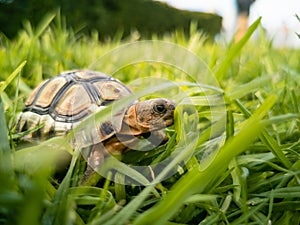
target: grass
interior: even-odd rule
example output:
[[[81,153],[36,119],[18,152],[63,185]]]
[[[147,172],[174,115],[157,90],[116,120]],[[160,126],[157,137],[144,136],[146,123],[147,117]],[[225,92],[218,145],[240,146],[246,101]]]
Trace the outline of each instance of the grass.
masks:
[[[153,36],[153,42],[136,42],[139,36],[134,33],[126,40],[115,39],[100,43],[95,32],[90,38],[67,30],[60,16],[47,15],[37,28],[33,28],[27,22],[14,41],[1,36],[0,51],[1,82],[0,87],[0,155],[0,224],[79,224],[100,225],[133,224],[137,225],[156,224],[178,225],[189,224],[207,225],[212,224],[300,224],[300,196],[299,173],[300,169],[299,146],[299,98],[298,89],[300,80],[299,49],[275,48],[263,34],[256,40],[250,39],[254,31],[260,29],[260,20],[254,23],[239,43],[207,43],[202,35],[191,24],[191,35],[188,39],[179,31],[160,38]],[[109,173],[95,185],[78,186],[85,162],[80,159],[80,149],[71,149],[65,138],[60,137],[51,139],[32,146],[22,145],[19,134],[9,131],[29,94],[41,81],[62,71],[76,68],[90,68],[111,74],[130,86],[137,95],[119,101],[114,106],[83,121],[77,131],[88,125],[91,120],[99,122],[107,119],[111,111],[117,111],[137,97],[142,99],[159,96],[171,98],[177,102],[175,125],[167,129],[169,142],[148,152],[132,151],[125,154],[123,160],[127,165],[111,160],[108,169],[113,168],[117,171],[115,177]],[[61,161],[66,150],[73,153],[72,161],[66,172],[57,179],[54,175],[54,165]],[[132,164],[146,170],[150,164],[156,173],[153,181],[147,179],[146,173],[135,170],[127,164]],[[124,185],[129,175],[133,185]],[[154,165],[165,162],[160,170]]]

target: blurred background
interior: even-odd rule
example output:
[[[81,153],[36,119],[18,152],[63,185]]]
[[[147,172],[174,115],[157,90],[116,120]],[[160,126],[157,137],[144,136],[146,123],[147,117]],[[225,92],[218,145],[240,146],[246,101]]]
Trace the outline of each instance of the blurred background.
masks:
[[[262,16],[262,25],[266,32],[268,37],[273,40],[274,46],[300,47],[300,43],[299,39],[295,33],[300,31],[300,24],[296,16],[296,15],[300,16],[300,0],[220,0],[208,0],[210,1],[202,0],[160,0],[178,8],[194,11],[215,13],[223,17],[222,26],[226,38],[231,38],[239,28],[243,30],[243,25],[247,26],[256,20],[258,17]],[[247,15],[247,21],[243,21]]]
[[[129,0],[125,1],[119,0],[92,0],[88,1],[82,0],[73,1],[69,0],[49,0],[45,1],[31,0],[0,0],[0,30],[5,37],[11,38],[15,37],[20,29],[24,27],[25,21],[29,21],[32,26],[37,26],[46,14],[50,12],[59,12],[68,28],[72,28],[77,33],[91,34],[95,30],[102,40],[113,38],[116,34],[124,38],[135,32],[143,38],[151,38],[153,34],[160,35],[179,29],[183,29],[188,36],[190,25],[192,21],[197,24],[197,28],[205,33],[209,39],[221,39],[230,40],[234,37],[238,40],[243,34],[249,25],[260,16],[262,16],[262,26],[268,37],[273,40],[275,46],[300,47],[300,42],[296,34],[300,32],[300,22],[296,19],[296,14],[300,14],[300,0],[208,0]]]

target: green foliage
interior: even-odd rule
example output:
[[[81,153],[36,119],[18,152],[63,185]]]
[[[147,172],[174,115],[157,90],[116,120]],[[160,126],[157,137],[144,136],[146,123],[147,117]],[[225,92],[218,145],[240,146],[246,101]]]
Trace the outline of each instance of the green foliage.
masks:
[[[160,41],[157,45],[141,45],[145,47],[153,46],[145,51],[148,61],[139,61],[136,51],[127,51],[138,43],[134,34],[124,41],[118,36],[112,41],[102,42],[95,36],[78,36],[66,27],[58,16],[48,15],[34,28],[27,24],[13,42],[2,37],[0,45],[1,91],[0,114],[0,224],[100,224],[104,225],[131,224],[271,224],[299,224],[300,218],[299,173],[300,169],[299,148],[299,86],[300,80],[299,49],[274,48],[271,42],[262,36],[257,40],[251,40],[250,36],[259,25],[259,20],[255,22],[240,42],[227,45],[216,43],[206,43],[202,35],[192,24],[190,28],[190,38],[186,38],[182,30],[160,37],[152,36]],[[85,120],[68,138],[89,124],[89,120],[104,121],[112,110],[116,111],[132,101],[134,97],[148,98],[159,94],[181,103],[177,106],[174,126],[167,129],[168,143],[148,152],[131,151],[125,154],[123,160],[134,165],[151,165],[154,172],[156,163],[166,159],[170,159],[152,181],[144,174],[114,160],[106,168],[115,168],[117,184],[109,180],[113,175],[100,179],[97,186],[81,186],[77,183],[83,175],[85,163],[80,157],[80,149],[72,149],[67,139],[60,137],[51,139],[32,146],[23,146],[17,136],[9,132],[17,113],[21,110],[25,99],[33,88],[43,80],[62,71],[76,68],[90,68],[110,73],[133,88],[137,94],[119,102],[114,106]],[[169,60],[174,66],[150,60],[161,47],[161,42],[169,47],[174,43],[181,47],[167,52],[161,60]],[[73,155],[70,165],[62,176],[57,178],[54,173],[56,165],[62,163],[67,151]],[[134,181],[149,184],[145,187],[121,184],[126,178],[130,173]],[[108,52],[121,44],[127,44],[117,50],[114,59]],[[211,73],[216,74],[217,81],[206,79]],[[179,71],[176,64],[180,60],[185,71]],[[196,63],[196,57],[202,58],[202,65]],[[173,82],[167,83],[161,82],[162,77]],[[167,180],[161,178],[175,171]],[[221,108],[224,99],[226,108]],[[148,77],[156,78],[149,81]],[[218,82],[223,89],[218,88]]]
[[[29,0],[25,1],[19,0],[15,0],[10,3],[0,3],[0,23],[1,31],[10,38],[15,36],[26,19],[35,27],[47,13],[55,11],[59,9],[66,18],[66,22],[69,28],[89,34],[96,30],[102,40],[108,38],[113,38],[116,32],[121,32],[121,36],[126,37],[136,29],[144,38],[149,38],[153,32],[160,35],[173,31],[177,28],[183,29],[187,35],[189,26],[192,21],[197,22],[198,28],[207,33],[211,38],[221,31],[221,17],[215,15],[195,12],[181,11],[159,2],[147,0],[132,0],[128,1],[108,0],[90,0],[88,3],[83,0],[72,1],[68,0],[61,1],[55,0],[49,0],[42,3],[36,0]]]

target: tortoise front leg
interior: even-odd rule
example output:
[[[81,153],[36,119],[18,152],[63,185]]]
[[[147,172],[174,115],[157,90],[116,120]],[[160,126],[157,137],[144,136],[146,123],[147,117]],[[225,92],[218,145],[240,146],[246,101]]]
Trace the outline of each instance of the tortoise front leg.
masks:
[[[116,158],[121,158],[121,155],[125,148],[126,150],[126,146],[122,143],[115,137],[113,137],[103,143],[102,142],[94,145],[90,147],[90,150],[88,154],[87,161],[87,167],[85,172],[80,182],[81,185],[96,185],[99,180],[101,176],[98,172],[101,166],[109,155],[111,155]]]
[[[101,177],[98,173],[95,172],[95,169],[99,167],[104,160],[105,156],[104,152],[103,151],[103,145],[101,144],[95,144],[97,145],[90,146],[89,152],[87,158],[87,167],[82,178],[79,183],[81,185],[89,185],[93,186],[97,184]],[[86,150],[85,148],[83,151]]]

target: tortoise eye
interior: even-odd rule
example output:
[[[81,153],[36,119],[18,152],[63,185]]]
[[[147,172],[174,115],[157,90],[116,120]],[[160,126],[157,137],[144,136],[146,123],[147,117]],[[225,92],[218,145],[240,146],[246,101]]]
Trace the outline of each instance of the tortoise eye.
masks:
[[[153,109],[154,109],[155,112],[159,113],[163,113],[167,111],[166,107],[164,105],[160,104],[158,105],[154,105]]]

